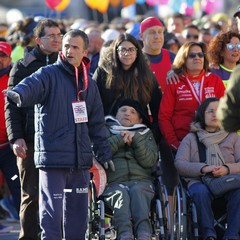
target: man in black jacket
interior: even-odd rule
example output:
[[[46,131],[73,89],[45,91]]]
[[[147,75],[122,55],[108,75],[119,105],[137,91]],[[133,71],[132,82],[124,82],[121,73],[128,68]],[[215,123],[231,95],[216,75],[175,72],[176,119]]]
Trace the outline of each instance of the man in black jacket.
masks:
[[[20,240],[25,239],[37,239],[37,235],[39,231],[38,222],[38,171],[35,167],[34,162],[34,106],[23,108],[19,108],[7,101],[6,104],[6,112],[5,112],[8,137],[9,141],[13,144],[13,150],[17,158],[17,163],[20,175],[21,189],[20,223],[21,228],[19,238]],[[35,39],[37,44],[35,48],[26,48],[27,52],[24,58],[15,63],[10,73],[10,76],[8,84],[9,89],[11,89],[18,84],[21,80],[30,75],[42,67],[53,63],[57,60],[58,52],[61,47],[62,37],[60,29],[58,25],[55,21],[48,19],[44,19],[38,23],[34,30]]]

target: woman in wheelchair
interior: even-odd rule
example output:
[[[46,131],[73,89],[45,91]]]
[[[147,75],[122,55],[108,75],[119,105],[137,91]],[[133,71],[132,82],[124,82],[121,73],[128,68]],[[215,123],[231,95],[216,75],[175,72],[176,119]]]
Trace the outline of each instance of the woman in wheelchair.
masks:
[[[147,118],[144,114],[141,105],[137,101],[126,99],[119,103],[116,117],[110,116],[106,116],[106,123],[109,130],[109,141],[112,149],[113,157],[113,162],[115,166],[115,172],[107,169],[107,187],[102,195],[107,206],[113,210],[113,224],[117,231],[117,238],[123,240],[130,240],[134,239],[143,240],[150,240],[152,230],[149,218],[150,205],[154,194],[152,178],[152,167],[155,165],[158,158],[158,149],[151,131],[146,125]]]
[[[217,198],[211,193],[205,184],[204,185],[200,178],[206,174],[210,173],[215,177],[220,177],[232,173],[240,173],[240,137],[235,133],[229,133],[220,129],[220,124],[216,117],[216,111],[220,100],[216,98],[209,98],[204,100],[197,110],[195,122],[191,123],[191,131],[182,141],[176,155],[175,165],[179,173],[187,183],[187,187],[191,198],[196,205],[198,221],[202,239],[206,239],[213,240],[218,238],[214,226],[214,215],[212,210],[213,204],[212,206],[213,200]],[[240,188],[228,192],[223,196],[227,202],[227,227],[223,239],[240,239]],[[199,156],[199,142],[204,144],[205,147],[206,161],[202,162]]]

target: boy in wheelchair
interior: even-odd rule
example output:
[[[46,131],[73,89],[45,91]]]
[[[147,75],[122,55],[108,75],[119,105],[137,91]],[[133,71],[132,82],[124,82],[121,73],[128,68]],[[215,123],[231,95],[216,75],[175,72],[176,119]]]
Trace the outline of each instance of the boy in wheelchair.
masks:
[[[113,157],[113,161],[116,171],[106,170],[107,176],[107,185],[105,190],[102,195],[107,206],[113,210],[113,224],[117,231],[117,238],[121,240],[130,240],[134,239],[143,240],[150,240],[152,231],[151,224],[149,220],[149,216],[151,201],[154,196],[152,171],[152,167],[156,164],[158,157],[158,149],[151,130],[144,124],[148,121],[143,112],[141,105],[136,101],[129,99],[125,99],[119,103],[116,117],[106,116],[106,123],[109,130],[108,137],[112,149]]]
[[[235,133],[228,133],[220,129],[219,122],[216,117],[216,112],[219,102],[218,98],[207,98],[198,108],[195,121],[191,126],[191,131],[182,141],[176,155],[175,164],[180,176],[184,177],[187,183],[187,187],[190,197],[193,201],[196,207],[197,213],[197,218],[199,225],[202,239],[214,240],[219,239],[214,228],[214,216],[212,206],[213,200],[217,198],[211,193],[205,184],[201,181],[201,177],[208,173],[212,173],[213,177],[220,177],[232,173],[240,173],[240,137]],[[239,188],[228,192],[223,196],[227,203],[227,227],[223,239],[226,240],[240,239],[240,186]],[[199,150],[197,138],[205,145],[206,162],[202,162],[199,155]]]

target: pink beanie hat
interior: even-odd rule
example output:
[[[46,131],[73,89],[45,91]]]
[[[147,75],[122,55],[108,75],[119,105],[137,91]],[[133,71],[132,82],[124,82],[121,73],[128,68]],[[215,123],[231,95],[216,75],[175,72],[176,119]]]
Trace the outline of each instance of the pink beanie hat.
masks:
[[[163,26],[161,22],[158,18],[154,17],[149,17],[145,19],[141,22],[140,27],[140,33],[142,33],[147,29],[154,26]]]

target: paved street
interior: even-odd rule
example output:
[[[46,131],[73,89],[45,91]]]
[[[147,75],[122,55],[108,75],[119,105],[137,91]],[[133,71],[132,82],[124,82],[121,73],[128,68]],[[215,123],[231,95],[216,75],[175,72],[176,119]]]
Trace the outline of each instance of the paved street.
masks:
[[[4,234],[0,234],[0,239],[3,240],[17,240],[18,238],[19,232],[20,226],[19,228],[19,223],[10,223],[4,220],[0,220],[1,224],[9,226],[13,226],[13,230],[9,233]]]

